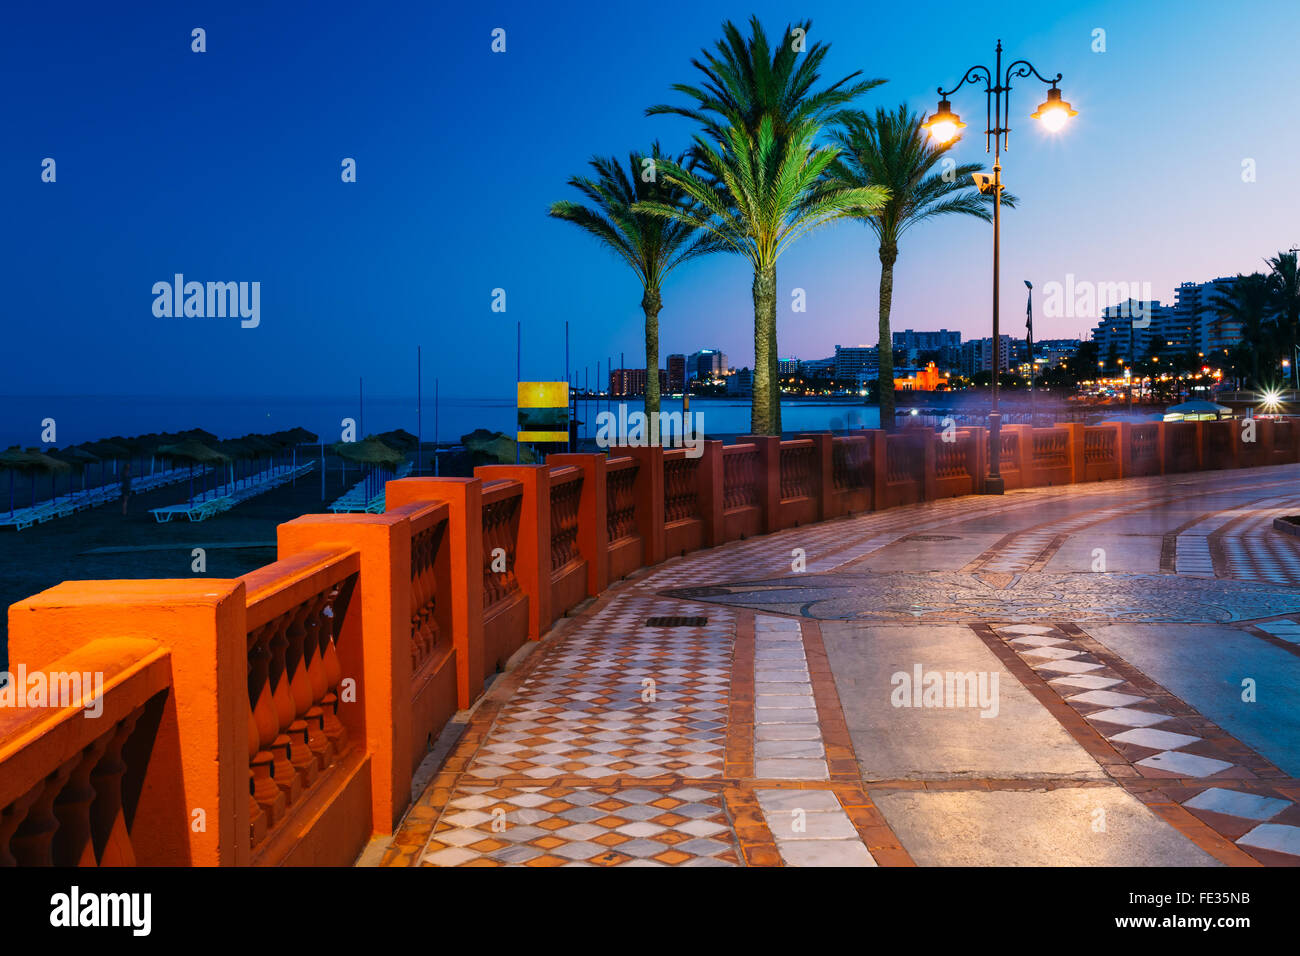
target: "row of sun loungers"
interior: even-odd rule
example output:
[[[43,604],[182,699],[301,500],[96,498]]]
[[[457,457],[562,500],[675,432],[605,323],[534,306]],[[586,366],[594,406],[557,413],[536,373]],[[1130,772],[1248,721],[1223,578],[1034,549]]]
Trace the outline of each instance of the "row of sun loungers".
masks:
[[[368,496],[367,491],[368,479],[363,479],[328,507],[332,513],[383,513],[385,506],[385,492],[382,490],[374,496]],[[412,462],[405,462],[395,471],[394,478],[399,479],[408,476],[413,467]]]
[[[244,501],[283,485],[310,472],[317,465],[314,460],[295,467],[281,466],[201,494],[184,503],[149,509],[158,523],[166,523],[179,516],[184,516],[192,522],[202,521],[229,510]]]
[[[0,513],[0,527],[11,527],[22,530],[30,526],[99,506],[108,502],[120,500],[121,482],[113,482],[82,491],[72,493],[8,513]],[[131,494],[138,494],[186,481],[192,476],[188,469],[171,469],[159,473],[132,479]]]

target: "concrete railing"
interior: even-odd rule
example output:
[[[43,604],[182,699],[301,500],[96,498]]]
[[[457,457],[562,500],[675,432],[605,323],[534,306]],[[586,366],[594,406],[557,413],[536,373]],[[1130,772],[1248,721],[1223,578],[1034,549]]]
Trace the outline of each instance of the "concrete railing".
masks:
[[[306,515],[278,527],[278,561],[236,579],[65,582],[9,608],[12,682],[0,701],[0,865],[102,865],[349,864],[372,836],[391,832],[409,804],[413,772],[449,718],[481,697],[487,676],[579,603],[635,571],[680,554],[771,531],[875,509],[982,491],[991,451],[987,429],[906,429],[897,434],[743,436],[733,446],[707,440],[697,458],[680,449],[618,448],[607,454],[552,455],[547,465],[478,467],[473,478],[406,478],[387,484],[387,512],[377,515]],[[1000,451],[1007,488],[1300,461],[1300,428],[1292,421],[1004,426]],[[28,700],[35,685],[70,691]]]

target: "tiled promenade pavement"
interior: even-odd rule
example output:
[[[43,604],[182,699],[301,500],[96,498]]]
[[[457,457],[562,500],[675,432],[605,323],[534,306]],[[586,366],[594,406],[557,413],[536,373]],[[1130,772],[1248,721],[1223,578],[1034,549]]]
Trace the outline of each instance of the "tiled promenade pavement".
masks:
[[[785,531],[677,559],[621,582],[569,619],[495,684],[384,853],[387,865],[680,866],[789,865],[1299,865],[1300,838],[1300,539],[1271,530],[1272,517],[1300,511],[1300,466],[1285,466],[1030,490],[933,502]],[[646,618],[665,615],[705,618],[694,626],[651,627]],[[806,553],[806,571],[793,571],[793,550]]]

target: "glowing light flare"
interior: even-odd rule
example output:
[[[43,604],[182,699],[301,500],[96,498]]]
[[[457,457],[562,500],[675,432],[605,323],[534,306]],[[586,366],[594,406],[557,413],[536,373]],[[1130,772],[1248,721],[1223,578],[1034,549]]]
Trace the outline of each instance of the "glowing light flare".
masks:
[[[922,126],[936,142],[943,144],[953,141],[966,126],[959,116],[952,111],[950,102],[946,99],[941,99],[935,113]]]
[[[1071,118],[1078,115],[1069,102],[1062,100],[1060,90],[1054,87],[1048,90],[1046,101],[1040,105],[1031,117],[1040,121],[1049,132],[1060,132]]]

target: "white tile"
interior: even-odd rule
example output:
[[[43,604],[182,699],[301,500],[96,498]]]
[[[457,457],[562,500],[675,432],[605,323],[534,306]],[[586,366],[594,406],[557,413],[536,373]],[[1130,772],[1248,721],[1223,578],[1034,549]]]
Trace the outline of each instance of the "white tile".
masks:
[[[833,792],[822,790],[787,789],[761,789],[754,792],[765,814],[789,813],[796,809],[800,809],[807,813],[830,812],[841,812],[841,807]]]
[[[1052,673],[1069,674],[1080,674],[1095,670],[1101,669],[1104,665],[1100,663],[1090,663],[1074,660],[1060,660],[1040,664],[1036,663],[1030,665],[1038,670]]]
[[[1148,698],[1103,690],[1094,690],[1068,697],[1070,701],[1107,707],[1122,707],[1140,702]]]
[[[1041,646],[1021,650],[1020,653],[1027,658],[1054,660],[1066,660],[1084,652],[1071,646],[1062,647]]]
[[[1070,643],[1067,639],[1048,636],[1028,636],[1011,640],[1010,643],[1018,647],[1044,647]]]
[[[1258,826],[1235,842],[1241,845],[1271,850],[1300,857],[1300,827],[1278,824],[1265,823]]]
[[[1109,678],[1097,675],[1087,674],[1076,675],[1054,678],[1047,682],[1052,685],[1059,687],[1078,687],[1088,689],[1101,689],[1113,686],[1123,682],[1117,678]]]
[[[787,841],[777,846],[787,866],[816,867],[822,866],[829,867],[876,867],[876,862],[867,849],[859,840],[810,840],[806,841]]]
[[[826,762],[822,759],[806,758],[770,758],[762,759],[756,758],[754,772],[755,778],[777,780],[785,779],[796,780],[827,780],[829,776]]]
[[[858,832],[844,811],[834,812],[796,814],[792,812],[778,815],[767,820],[779,849],[785,841],[814,840],[858,840]]]
[[[1174,773],[1184,776],[1203,777],[1231,768],[1233,763],[1179,751],[1165,751],[1137,761],[1137,765]]]
[[[1099,721],[1131,727],[1145,727],[1154,725],[1171,719],[1168,715],[1121,708],[1101,711],[1088,715],[1086,719],[1090,721]]]
[[[1151,728],[1137,728],[1113,735],[1109,739],[1117,742],[1132,744],[1157,750],[1174,750],[1203,739],[1199,737]]]
[[[478,858],[481,854],[457,847],[450,847],[427,855],[422,859],[437,866],[457,866],[465,862]]]
[[[759,758],[784,757],[801,757],[824,758],[826,753],[820,740],[760,740],[755,742],[755,756]]]
[[[1291,801],[1241,791],[1221,788],[1209,788],[1183,804],[1187,807],[1260,821],[1269,819],[1291,805]]]

